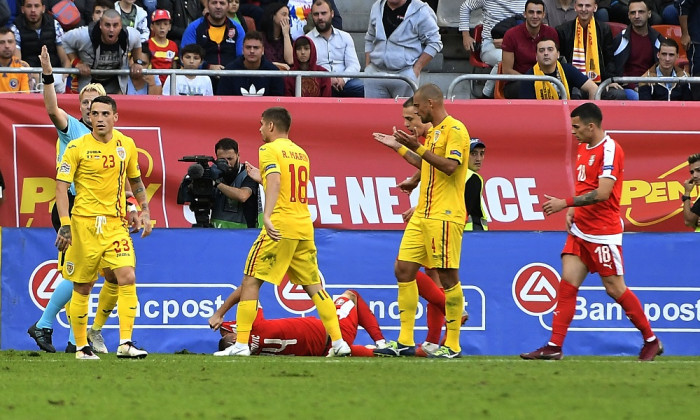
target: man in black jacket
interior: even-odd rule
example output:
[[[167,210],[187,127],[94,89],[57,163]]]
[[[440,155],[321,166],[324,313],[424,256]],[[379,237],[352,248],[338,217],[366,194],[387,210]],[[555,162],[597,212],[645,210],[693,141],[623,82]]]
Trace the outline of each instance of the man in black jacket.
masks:
[[[21,12],[15,20],[12,30],[17,40],[17,48],[15,52],[15,56],[27,62],[30,67],[41,67],[39,59],[42,46],[46,44],[53,67],[71,67],[62,44],[63,30],[60,25],[50,14],[46,13],[42,0],[21,0]],[[65,85],[62,75],[56,74],[54,86],[58,93],[64,93]]]
[[[614,41],[616,76],[640,77],[652,66],[656,63],[662,36],[648,24],[651,16],[651,12],[645,0],[630,0],[628,7],[630,23],[624,31],[616,36]],[[624,87],[628,100],[638,100],[639,96],[636,89],[636,84],[629,84]]]
[[[597,8],[597,0],[575,0],[575,7],[578,17],[572,21],[566,22],[556,28],[558,33],[560,44],[560,55],[595,82],[599,83],[617,74],[615,65],[612,33],[609,26],[605,23],[596,21],[593,16]],[[622,87],[616,83],[610,83],[601,98],[619,100],[627,98]],[[595,37],[589,36],[588,29],[595,27]],[[590,55],[597,48],[597,56]]]

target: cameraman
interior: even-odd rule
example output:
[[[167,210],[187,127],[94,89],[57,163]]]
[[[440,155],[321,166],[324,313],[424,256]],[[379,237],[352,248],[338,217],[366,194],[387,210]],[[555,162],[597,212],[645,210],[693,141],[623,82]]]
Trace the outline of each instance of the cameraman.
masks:
[[[255,228],[261,226],[258,222],[260,211],[259,184],[249,177],[244,166],[239,162],[238,143],[230,138],[223,138],[215,144],[215,152],[217,160],[216,165],[222,172],[221,177],[215,180],[215,195],[211,218],[212,225],[216,228]]]

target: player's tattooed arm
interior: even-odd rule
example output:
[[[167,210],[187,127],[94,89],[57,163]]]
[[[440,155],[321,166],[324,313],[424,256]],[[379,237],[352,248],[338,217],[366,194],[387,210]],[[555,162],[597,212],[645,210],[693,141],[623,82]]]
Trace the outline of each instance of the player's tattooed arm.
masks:
[[[133,178],[129,178],[133,194],[141,208],[140,222],[143,227],[142,238],[150,235],[152,228],[150,217],[150,210],[148,204],[148,200],[145,188],[140,176]]]
[[[579,196],[575,196],[573,199],[573,203],[575,207],[591,205],[604,200],[598,197],[598,190],[594,190]]]
[[[129,179],[131,184],[132,192],[143,212],[144,211],[149,211],[148,202],[145,187],[142,181],[140,175],[139,177],[131,178]]]
[[[55,245],[59,251],[64,252],[72,242],[71,225],[64,225],[59,228],[57,235],[57,238],[55,242]]]

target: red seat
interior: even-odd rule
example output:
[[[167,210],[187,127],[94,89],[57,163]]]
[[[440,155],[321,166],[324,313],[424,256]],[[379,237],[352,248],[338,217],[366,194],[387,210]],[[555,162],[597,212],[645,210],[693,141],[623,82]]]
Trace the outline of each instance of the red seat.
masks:
[[[469,60],[470,64],[475,68],[489,68],[490,66],[482,61],[480,57],[480,48],[479,51],[475,51],[470,53]],[[473,28],[473,33],[472,37],[475,41],[475,45],[480,45],[482,41],[483,24],[480,24]]]
[[[624,30],[627,28],[627,25],[622,23],[614,22],[607,22],[610,28],[612,33],[612,37],[614,38]]]
[[[675,40],[678,44],[679,49],[678,53],[679,59],[678,57],[677,65],[682,68],[685,68],[689,63],[686,52],[684,47],[680,41],[682,34],[680,26],[676,25],[653,25],[652,28],[654,29],[666,38]]]

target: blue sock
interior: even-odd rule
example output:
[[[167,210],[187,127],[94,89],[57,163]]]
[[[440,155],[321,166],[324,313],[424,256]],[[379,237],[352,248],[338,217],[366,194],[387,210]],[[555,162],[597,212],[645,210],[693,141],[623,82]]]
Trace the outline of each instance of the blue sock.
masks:
[[[53,328],[53,323],[57,315],[65,306],[70,301],[73,290],[73,282],[63,279],[58,285],[54,291],[41,317],[37,323],[37,328]]]

